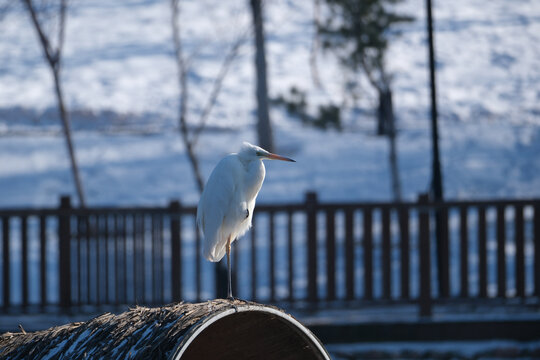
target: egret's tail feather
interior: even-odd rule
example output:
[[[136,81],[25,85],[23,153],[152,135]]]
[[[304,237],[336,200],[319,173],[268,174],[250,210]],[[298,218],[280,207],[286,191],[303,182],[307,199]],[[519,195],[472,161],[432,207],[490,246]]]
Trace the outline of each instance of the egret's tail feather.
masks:
[[[206,259],[212,262],[219,262],[224,256],[226,252],[225,246],[220,246],[220,244],[217,244],[213,246],[207,246],[206,243],[203,250],[203,254]]]

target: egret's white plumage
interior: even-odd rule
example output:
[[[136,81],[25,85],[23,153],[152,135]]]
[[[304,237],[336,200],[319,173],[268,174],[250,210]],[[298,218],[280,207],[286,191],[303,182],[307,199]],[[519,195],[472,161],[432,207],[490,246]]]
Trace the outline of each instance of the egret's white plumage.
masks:
[[[265,169],[262,159],[269,159],[295,161],[290,159],[271,153],[257,146],[245,142],[239,152],[227,155],[216,165],[207,182],[200,199],[197,210],[197,222],[204,235],[204,255],[207,260],[214,262],[220,261],[230,248],[230,244],[245,233],[251,226],[254,207],[256,199],[265,177]]]
[[[205,187],[198,206],[197,218],[204,235],[204,257],[211,261],[220,261],[225,254],[227,240],[230,236],[233,241],[244,234],[251,226],[251,221],[256,198],[265,177],[265,168],[261,160],[250,158],[245,148],[240,153],[228,155],[219,162],[209,178]]]

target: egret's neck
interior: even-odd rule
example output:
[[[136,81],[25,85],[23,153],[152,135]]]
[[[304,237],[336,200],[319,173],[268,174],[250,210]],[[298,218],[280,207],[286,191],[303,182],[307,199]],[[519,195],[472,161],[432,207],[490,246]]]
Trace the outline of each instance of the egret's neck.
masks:
[[[250,161],[246,162],[244,166],[246,170],[244,181],[246,192],[245,191],[247,201],[253,200],[257,195],[262,185],[263,181],[265,177],[265,167],[262,160],[257,159]]]

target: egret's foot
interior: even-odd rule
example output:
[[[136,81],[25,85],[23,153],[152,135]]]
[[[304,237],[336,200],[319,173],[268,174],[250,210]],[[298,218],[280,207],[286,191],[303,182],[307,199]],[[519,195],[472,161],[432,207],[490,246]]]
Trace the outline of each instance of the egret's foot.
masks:
[[[227,299],[235,310],[237,312],[238,312],[238,308],[236,304],[236,301],[240,299],[238,299],[232,296],[228,296]]]
[[[244,302],[246,301],[239,298],[232,296],[228,296],[227,299],[235,309],[236,313],[237,311],[238,313],[237,302]]]

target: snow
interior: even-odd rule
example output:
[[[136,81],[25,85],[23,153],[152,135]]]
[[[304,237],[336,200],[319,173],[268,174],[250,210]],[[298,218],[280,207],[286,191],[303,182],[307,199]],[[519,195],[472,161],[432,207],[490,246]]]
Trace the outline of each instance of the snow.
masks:
[[[176,127],[177,88],[170,30],[170,14],[167,2],[131,0],[113,3],[99,0],[72,3],[67,23],[63,78],[68,105],[73,114],[74,140],[89,204],[165,204],[172,198],[181,198],[184,203],[196,203],[198,196]],[[540,196],[540,106],[540,46],[540,6],[530,1],[461,1],[435,3],[435,18],[442,163],[446,195],[451,198],[536,197]],[[48,206],[57,204],[60,193],[74,193],[67,156],[54,110],[55,102],[51,79],[27,16],[19,5],[13,5],[0,23],[0,135],[0,206]],[[359,111],[345,111],[345,132],[322,132],[301,126],[277,108],[271,112],[279,151],[298,160],[296,165],[268,163],[267,179],[260,195],[260,202],[301,200],[305,191],[316,190],[323,200],[390,200],[391,196],[387,162],[388,141],[373,135],[374,123],[371,114],[376,99],[368,87],[359,101]],[[409,0],[399,6],[418,20],[402,26],[388,53],[389,66],[394,74],[395,103],[399,129],[398,150],[400,173],[405,198],[414,200],[417,194],[427,190],[430,179],[429,98],[426,61],[427,57],[423,1]],[[312,108],[318,103],[341,102],[343,76],[329,54],[319,54],[317,58],[323,89],[312,84],[309,56],[313,33],[311,2],[276,1],[265,5],[270,96],[284,95],[293,84],[306,91]],[[226,2],[208,0],[181,2],[181,23],[186,53],[194,53],[190,78],[191,120],[196,121],[228,45],[249,27],[250,13],[244,1]],[[208,122],[216,130],[205,132],[197,148],[205,178],[223,154],[238,150],[243,140],[255,142],[254,118],[255,112],[252,40],[242,46]],[[129,129],[140,129],[140,134],[129,133]]]
[[[58,354],[66,345],[68,341],[68,339],[62,341],[54,348],[44,356],[41,358],[44,360],[54,359]]]
[[[529,342],[524,342],[494,340],[490,341],[459,341],[437,342],[412,342],[370,343],[340,344],[332,344],[327,346],[327,350],[332,354],[334,359],[367,358],[431,358],[437,359],[454,358],[491,358],[490,355],[496,358],[507,358],[519,356],[519,352],[532,351],[537,350],[540,346],[540,342],[535,341]],[[529,358],[530,354],[523,357],[524,358]]]
[[[91,330],[87,329],[80,333],[81,334],[74,333],[67,339],[65,340],[71,342],[71,344],[63,353],[67,356],[71,356],[75,355],[76,349],[80,346],[85,346],[83,345],[79,345],[80,341],[85,343],[91,339],[92,334]],[[57,349],[61,349],[64,347],[57,346]],[[73,337],[75,337],[76,335],[76,338],[73,342]]]

